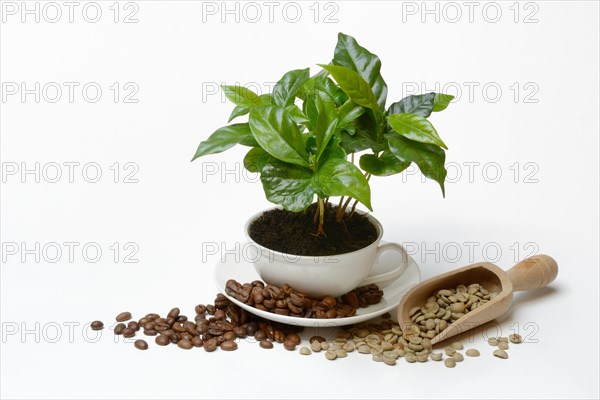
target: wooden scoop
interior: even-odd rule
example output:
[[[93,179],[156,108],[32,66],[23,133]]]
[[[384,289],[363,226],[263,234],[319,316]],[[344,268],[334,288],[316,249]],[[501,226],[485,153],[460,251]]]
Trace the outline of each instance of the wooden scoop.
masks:
[[[431,340],[432,345],[439,342],[495,319],[505,313],[510,308],[514,292],[538,289],[546,286],[554,280],[558,273],[558,267],[556,261],[547,255],[536,255],[520,262],[508,271],[488,262],[482,262],[463,267],[434,277],[416,286],[404,295],[398,307],[398,320],[401,327],[404,331],[409,330],[412,323],[409,316],[409,311],[415,307],[424,307],[428,298],[441,289],[452,289],[461,284],[467,286],[476,282],[492,293],[498,293],[493,299],[469,312],[451,324]]]

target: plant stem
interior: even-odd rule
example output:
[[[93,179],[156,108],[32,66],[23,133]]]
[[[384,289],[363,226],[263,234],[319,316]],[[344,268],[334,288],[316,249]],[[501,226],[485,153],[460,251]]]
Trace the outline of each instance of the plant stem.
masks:
[[[319,198],[318,201],[319,222],[318,230],[317,231],[317,235],[322,236],[326,236],[326,235],[323,228],[324,222],[324,215],[325,207],[323,199]]]

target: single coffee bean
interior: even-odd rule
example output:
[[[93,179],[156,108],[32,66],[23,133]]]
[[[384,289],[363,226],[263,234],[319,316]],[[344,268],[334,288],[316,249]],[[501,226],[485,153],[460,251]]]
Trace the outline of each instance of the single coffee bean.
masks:
[[[405,356],[405,360],[410,363],[415,363],[417,360],[417,358],[415,354],[413,353],[406,353]]]
[[[279,330],[276,330],[274,333],[274,340],[279,343],[283,343],[284,342],[286,337],[283,331]]]
[[[176,333],[172,331],[167,335],[171,342],[171,343],[176,344],[180,339],[179,335]]]
[[[514,344],[518,344],[522,343],[522,339],[521,335],[517,334],[510,334],[509,337],[510,342]]]
[[[283,346],[286,350],[293,351],[297,346],[295,341],[286,339],[283,343]]]
[[[321,342],[325,342],[327,340],[324,337],[320,336],[313,336],[309,339],[309,343],[316,342],[314,341],[321,343]]]
[[[237,337],[237,335],[232,331],[228,331],[223,335],[226,341],[234,341]]]
[[[209,315],[214,315],[216,310],[215,306],[211,304],[209,304],[206,306],[206,310]]]
[[[193,347],[191,341],[184,339],[182,339],[177,342],[177,346],[182,349],[188,350],[192,348]]]
[[[171,318],[176,319],[180,314],[180,309],[178,308],[172,308],[167,315],[167,318]]]
[[[443,354],[441,353],[432,353],[431,352],[430,357],[433,361],[441,361],[443,357]]]
[[[462,362],[464,360],[464,356],[461,353],[457,352],[453,354],[452,357],[456,362]]]
[[[165,331],[169,329],[169,325],[168,325],[165,323],[156,322],[154,326],[154,330],[161,332]]]
[[[145,331],[146,330],[154,330],[155,324],[155,322],[151,321],[142,325]]]
[[[214,314],[214,318],[217,320],[225,320],[226,316],[226,314],[224,310],[220,309],[217,309]]]
[[[204,341],[203,347],[205,351],[210,352],[216,350],[217,346],[217,339],[213,338],[209,338],[211,339]]]
[[[128,326],[128,328],[132,329],[137,332],[138,331],[140,330],[140,325],[135,321],[130,321],[127,326]]]
[[[335,360],[337,357],[337,355],[335,351],[329,350],[325,352],[325,355],[326,359],[331,360]]]
[[[186,332],[179,334],[180,340],[184,340],[191,341],[191,340],[193,337],[193,336]]]
[[[458,342],[453,342],[450,346],[456,350],[463,350],[464,347],[463,347],[462,343]]]
[[[508,350],[509,346],[508,347],[508,343],[504,342],[499,342],[498,347],[501,350]]]
[[[169,317],[167,319],[166,317],[165,323],[170,326],[171,326],[176,322],[175,318]]]
[[[286,336],[286,340],[290,340],[294,342],[296,345],[300,345],[301,343],[301,339],[299,335],[295,333],[291,333]]]
[[[147,336],[156,336],[158,332],[155,330],[144,330],[143,333]]]
[[[256,340],[261,341],[267,339],[267,336],[264,330],[260,329],[262,330],[257,330],[254,335],[254,336]]]
[[[271,349],[273,348],[273,344],[272,342],[265,339],[259,342],[260,347],[264,349]]]
[[[129,338],[134,337],[136,332],[132,329],[127,327],[128,328],[123,329],[122,333],[124,337]]]
[[[195,309],[196,314],[205,314],[206,312],[206,306],[202,304],[200,304],[196,306]]]
[[[372,361],[377,362],[383,362],[384,358],[384,356],[382,354],[372,355]]]
[[[119,322],[124,322],[129,320],[133,317],[132,316],[130,312],[122,312],[116,316],[116,321]]]
[[[237,337],[241,338],[245,338],[247,335],[247,328],[244,328],[240,326],[236,327],[235,327],[233,332],[234,332]]]
[[[139,339],[140,340],[136,340],[134,344],[135,347],[140,350],[146,350],[148,349],[148,345],[146,341]]]
[[[495,350],[493,353],[493,355],[499,358],[506,359],[508,358],[508,354],[506,351],[502,350]]]
[[[301,347],[299,351],[300,354],[303,355],[308,355],[312,354],[311,349],[310,349],[307,347]]]
[[[201,347],[203,346],[203,342],[201,338],[197,337],[194,337],[191,341],[193,346],[196,347]]]
[[[492,337],[488,339],[488,343],[492,346],[497,346],[499,342],[497,338],[496,337]]]
[[[237,349],[237,343],[232,340],[225,340],[222,344],[221,342],[220,348],[225,351],[232,351]]]
[[[151,313],[149,314],[148,314],[144,317],[147,318],[149,321],[153,321],[161,317],[157,314],[155,313]]]
[[[444,361],[445,366],[449,368],[454,368],[456,365],[456,360],[455,360],[452,358],[446,358]]]
[[[468,349],[465,353],[467,356],[472,357],[478,357],[480,356],[480,352],[476,349]]]
[[[120,335],[126,327],[127,326],[123,323],[119,323],[115,326],[114,330],[114,334],[116,335]]]
[[[96,320],[91,323],[91,329],[94,330],[102,330],[104,326],[103,322]]]
[[[314,341],[310,343],[310,348],[313,352],[317,352],[321,351],[321,346],[319,342],[318,341]]]
[[[155,343],[160,346],[167,346],[170,342],[170,341],[169,337],[163,334],[160,335],[155,338]]]

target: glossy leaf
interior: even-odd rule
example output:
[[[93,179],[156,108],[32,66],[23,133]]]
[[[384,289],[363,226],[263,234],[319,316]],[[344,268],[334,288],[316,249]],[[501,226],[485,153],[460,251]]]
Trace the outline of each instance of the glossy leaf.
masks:
[[[358,44],[352,36],[338,33],[338,41],[334,53],[333,61],[334,65],[346,67],[358,73],[369,85],[376,98],[376,102],[381,110],[384,110],[387,96],[387,86],[380,73],[381,63],[380,58]]]
[[[298,124],[305,124],[309,121],[308,117],[304,114],[300,108],[294,104],[292,104],[285,107],[288,112],[289,112],[293,120]]]
[[[229,118],[228,122],[230,122],[234,119],[240,116],[247,115],[250,111],[251,107],[243,105],[237,105],[233,110]]]
[[[349,124],[353,123],[353,121],[362,115],[365,111],[365,109],[351,100],[347,100],[338,110],[339,126],[343,127]]]
[[[192,161],[202,156],[223,152],[237,144],[241,144],[251,146],[259,145],[254,139],[248,123],[241,123],[239,124],[234,124],[220,128],[213,133],[208,139],[200,143],[194,156]]]
[[[388,122],[392,129],[399,134],[409,139],[423,143],[435,144],[447,150],[447,147],[444,143],[431,123],[426,119],[416,114],[404,114],[393,114],[388,117]]]
[[[378,107],[377,99],[368,83],[356,72],[348,68],[341,66],[336,66],[320,65],[329,72],[339,85],[349,97],[353,101],[358,104],[379,113],[381,112],[379,105]]]
[[[394,132],[386,135],[390,151],[402,162],[415,162],[423,174],[423,175],[438,182],[442,190],[442,193],[445,194],[444,182],[447,174],[445,167],[445,153],[443,149],[436,145],[420,143],[406,138]]]
[[[261,105],[262,101],[261,96],[250,90],[242,86],[237,85],[233,86],[226,86],[222,86],[222,89],[226,97],[233,103],[237,105],[245,106],[249,107]]]
[[[436,93],[434,101],[433,111],[438,112],[442,111],[447,108],[447,107],[454,98],[454,96],[445,94]]]
[[[329,142],[322,154],[319,161],[319,168],[326,162],[332,159],[341,159],[346,160],[347,156],[346,152],[340,145],[341,139],[336,134]]]
[[[391,105],[388,110],[388,115],[406,113],[416,114],[425,118],[429,117],[433,110],[436,93],[431,92],[426,94],[418,95],[410,95]]]
[[[285,162],[301,166],[308,166],[308,156],[305,149],[305,144],[300,131],[289,112],[283,108],[275,106],[262,106],[258,107],[254,107],[250,112],[249,124],[253,135],[257,142],[263,149],[274,157]]]
[[[352,163],[346,160],[334,159],[330,159],[319,168],[315,177],[315,186],[323,192],[325,196],[349,196],[356,199],[362,203],[370,210],[372,210],[370,199],[370,188],[368,182],[360,170]]]
[[[248,171],[256,173],[260,171],[262,165],[261,161],[271,156],[260,147],[254,147],[249,150],[243,160],[244,166]]]
[[[341,147],[348,153],[356,153],[361,151],[370,149],[377,152],[382,150],[384,146],[382,143],[379,143],[371,138],[365,131],[357,129],[353,136],[344,131],[342,131],[340,135],[341,139]]]
[[[271,159],[261,167],[261,180],[265,194],[268,200],[276,204],[281,205],[284,209],[295,212],[303,211],[313,202],[315,191],[313,184],[313,173],[310,169],[282,162],[274,159]]]
[[[337,113],[335,105],[329,95],[321,91],[316,91],[315,97],[318,115],[314,126],[314,130],[316,139],[316,149],[317,147],[316,158],[317,162],[336,130],[338,121],[337,118]]]
[[[401,161],[394,155],[390,151],[385,152],[379,157],[373,154],[365,154],[361,156],[359,163],[360,166],[364,171],[376,176],[390,176],[404,171],[410,164],[410,162],[405,162]]]
[[[305,83],[309,78],[309,69],[307,68],[287,72],[276,84],[271,95],[271,99],[272,103],[281,107],[286,107],[294,103],[296,96],[302,88]]]

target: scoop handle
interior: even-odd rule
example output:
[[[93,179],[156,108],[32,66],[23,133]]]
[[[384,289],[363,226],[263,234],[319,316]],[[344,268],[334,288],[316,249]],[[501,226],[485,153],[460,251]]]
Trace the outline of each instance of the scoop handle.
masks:
[[[558,271],[558,265],[554,259],[547,255],[539,254],[523,260],[514,266],[507,272],[513,284],[513,291],[525,291],[532,290],[544,287],[551,283],[557,277]]]

